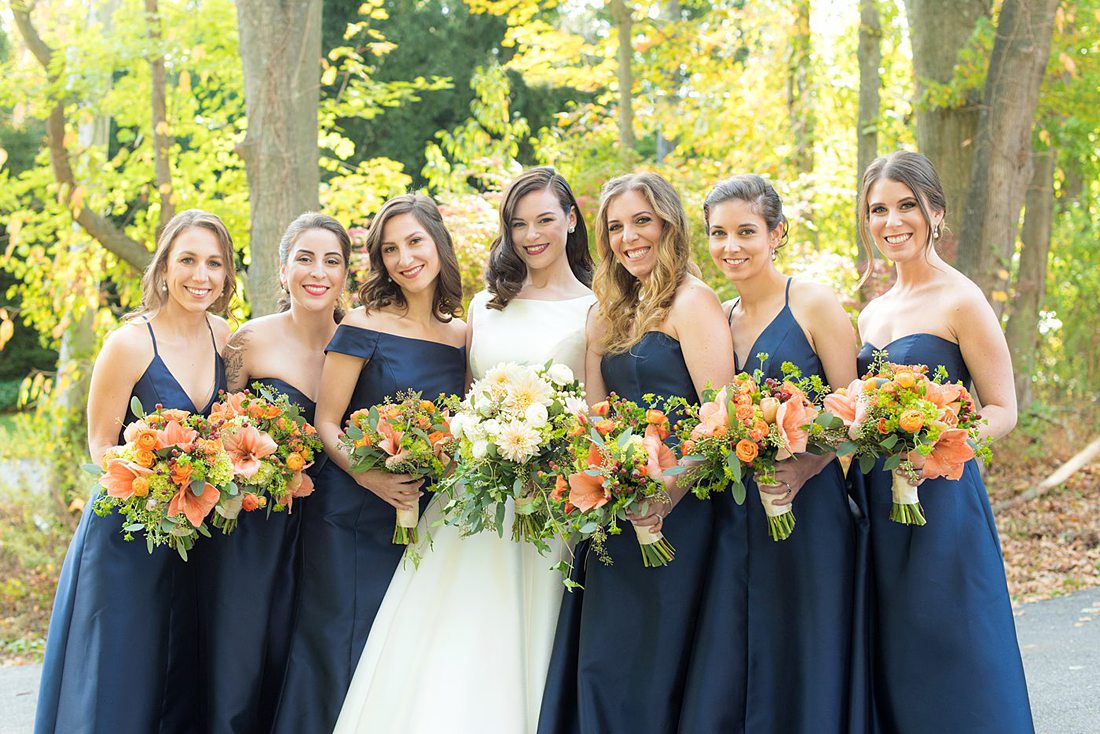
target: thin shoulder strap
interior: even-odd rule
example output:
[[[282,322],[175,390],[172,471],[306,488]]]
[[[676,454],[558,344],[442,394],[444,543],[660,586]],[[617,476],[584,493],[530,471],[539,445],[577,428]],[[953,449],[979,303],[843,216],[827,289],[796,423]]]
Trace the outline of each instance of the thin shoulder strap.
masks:
[[[217,355],[217,344],[210,323],[209,318],[205,318],[206,323],[211,337],[212,343],[214,347],[215,352]]]
[[[785,306],[789,306],[789,294],[791,283],[793,279],[793,276],[789,276],[787,280],[785,290]]]
[[[147,320],[145,323],[149,332],[152,343],[154,351],[154,356],[159,356],[158,350],[157,343],[154,332],[151,325],[151,322]]]
[[[727,317],[727,321],[729,325],[732,325],[732,315],[734,310],[740,301],[740,297],[738,296],[731,305]]]

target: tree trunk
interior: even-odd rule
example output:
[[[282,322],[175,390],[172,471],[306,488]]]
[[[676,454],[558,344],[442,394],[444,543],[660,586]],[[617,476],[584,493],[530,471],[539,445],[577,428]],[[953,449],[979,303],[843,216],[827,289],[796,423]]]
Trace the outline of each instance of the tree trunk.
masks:
[[[1035,367],[1038,338],[1039,311],[1044,301],[1048,259],[1051,241],[1054,203],[1053,181],[1055,165],[1055,151],[1050,148],[1033,152],[1034,170],[1027,192],[1025,216],[1021,234],[1022,245],[1014,300],[1006,327],[1006,338],[1014,360],[1015,380],[1018,404],[1026,407],[1031,401],[1031,383]]]
[[[879,71],[882,57],[881,48],[882,31],[878,0],[860,0],[860,17],[858,59],[860,84],[859,91],[857,134],[857,191],[861,185],[863,173],[874,159],[878,157],[878,134],[877,127],[880,110],[880,93],[881,79]],[[868,265],[868,259],[860,242],[857,213],[856,237],[857,269],[862,273]],[[867,283],[859,296],[864,303],[873,296]]]
[[[970,91],[959,105],[947,107],[933,106],[924,99],[930,84],[948,84],[952,78],[959,54],[973,33],[979,20],[990,16],[991,0],[905,0],[912,49],[918,101],[916,107],[918,148],[936,167],[945,191],[947,208],[947,222],[950,227],[961,218],[972,173],[973,145],[980,110],[981,94],[979,90]],[[949,259],[953,261],[958,241],[956,234],[949,229],[939,243],[940,251]]]
[[[683,80],[683,73],[677,68],[670,73],[668,79],[669,88],[665,108],[666,114],[674,114],[674,111],[680,100],[680,96],[677,92]],[[656,148],[655,157],[658,164],[662,163],[667,156],[675,149],[677,143],[675,139],[667,137],[659,127],[656,133]],[[662,6],[661,13],[661,18],[665,23],[674,24],[681,20],[682,9],[680,0],[666,0]]]
[[[794,28],[789,41],[787,87],[788,112],[794,144],[794,167],[799,178],[805,183],[807,177],[811,177],[814,169],[814,142],[816,122],[814,112],[814,93],[812,81],[812,41],[810,31],[810,19],[811,7],[810,0],[794,0]],[[813,193],[812,188],[807,191],[802,218],[810,234],[809,238],[817,247],[820,243],[817,230],[814,224]]]
[[[1005,0],[1001,10],[994,47],[987,76],[982,110],[977,133],[971,183],[961,235],[967,246],[960,256],[959,265],[988,295],[1006,287],[998,272],[1006,268],[1015,246],[1019,217],[1031,171],[1032,135],[1040,87],[1050,53],[1054,16],[1059,0]],[[1004,299],[995,297],[992,304],[1000,314]]]
[[[278,292],[278,242],[287,225],[299,214],[319,208],[319,184],[318,114],[321,47],[321,0],[237,0],[238,21],[248,129],[238,151],[245,162],[250,202],[250,262],[246,284],[253,317],[275,311]]]
[[[159,15],[158,0],[145,0],[147,35],[150,41],[152,55],[149,61],[151,69],[151,93],[155,171],[160,208],[157,235],[174,215],[173,194],[169,153],[171,144],[166,109],[166,76],[164,58],[160,50],[162,43],[161,20]]]
[[[633,106],[632,102],[633,82],[632,59],[633,55],[632,36],[632,10],[627,4],[626,0],[608,0],[608,7],[615,22],[618,33],[617,72],[617,79],[619,90],[619,110],[620,148],[623,155],[628,156],[634,151],[636,141],[633,128]]]

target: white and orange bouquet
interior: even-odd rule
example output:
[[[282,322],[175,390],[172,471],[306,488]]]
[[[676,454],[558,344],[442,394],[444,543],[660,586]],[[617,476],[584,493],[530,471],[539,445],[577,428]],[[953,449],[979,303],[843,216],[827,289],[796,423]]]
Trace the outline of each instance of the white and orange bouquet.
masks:
[[[292,511],[294,499],[307,497],[314,489],[312,478],[304,472],[324,450],[314,427],[305,421],[300,407],[283,394],[261,383],[253,383],[251,390],[221,395],[212,407],[209,422],[217,429],[223,445],[233,462],[235,487],[230,487],[230,495],[216,507],[213,524],[227,534],[235,528],[241,511],[249,512],[265,508],[270,512]]]
[[[651,504],[669,499],[662,477],[678,473],[676,456],[664,441],[670,434],[669,420],[665,412],[654,408],[646,409],[612,393],[608,399],[592,406],[591,416],[582,418],[571,431],[574,439],[567,462],[559,467],[552,496],[557,508],[556,516],[559,523],[581,537],[591,539],[593,549],[604,562],[611,563],[605,547],[607,536],[621,534],[621,524],[629,524],[628,514],[648,514]],[[665,566],[674,559],[675,550],[661,532],[634,525],[644,565],[648,567]]]
[[[855,455],[864,474],[873,469],[878,458],[885,457],[883,468],[892,473],[892,506],[890,519],[901,524],[924,525],[926,520],[916,486],[919,480],[943,477],[956,480],[961,478],[966,463],[977,456],[990,457],[989,443],[980,436],[979,427],[983,423],[972,397],[962,384],[946,382],[946,372],[941,366],[931,378],[925,365],[890,364],[884,353],[877,353],[871,368],[864,377],[825,397],[824,408],[847,428],[847,437],[837,445],[838,456]]]
[[[167,546],[176,550],[184,560],[199,535],[211,536],[205,521],[220,503],[229,497],[234,475],[234,465],[214,426],[203,416],[181,410],[157,408],[147,415],[136,396],[131,402],[131,412],[138,418],[124,429],[124,445],[109,448],[103,455],[100,468],[89,464],[89,470],[100,474],[99,483],[104,490],[93,503],[93,510],[102,517],[115,511],[124,517],[123,531],[127,540],[133,540],[136,533],[144,533],[149,553],[157,546]]]
[[[433,490],[448,471],[452,461],[454,442],[450,429],[448,412],[432,401],[421,398],[421,392],[398,393],[394,399],[352,413],[340,441],[349,454],[351,471],[356,473],[377,469],[394,474],[406,474],[427,480],[425,490]],[[406,545],[418,542],[419,506],[411,510],[397,510],[393,544]]]
[[[819,420],[819,408],[811,398],[826,392],[827,388],[817,376],[803,377],[797,367],[788,362],[781,365],[783,379],[765,378],[761,370],[736,375],[730,384],[717,390],[706,389],[701,405],[693,406],[678,398],[676,406],[687,415],[677,426],[686,467],[685,481],[691,482],[695,495],[703,499],[728,487],[737,504],[743,503],[746,495],[745,478],[752,474],[758,486],[776,487],[775,470],[779,461],[796,460],[796,455],[810,451],[817,453],[830,450],[829,436],[837,433],[828,420]],[[781,496],[757,489],[769,523],[769,534],[775,541],[788,539],[795,528],[796,519],[791,504],[774,504]],[[768,355],[761,354],[757,357],[764,363]]]
[[[569,448],[568,432],[585,408],[583,388],[567,365],[549,362],[541,366],[504,363],[494,366],[480,379],[474,382],[464,399],[452,398],[451,405],[455,412],[451,427],[458,444],[458,466],[448,482],[452,497],[446,509],[447,521],[468,536],[491,527],[502,537],[509,499],[514,505],[515,517],[512,526],[512,540],[534,543],[542,552],[548,549],[547,539],[556,535],[552,527],[549,496],[552,465],[560,461]]]

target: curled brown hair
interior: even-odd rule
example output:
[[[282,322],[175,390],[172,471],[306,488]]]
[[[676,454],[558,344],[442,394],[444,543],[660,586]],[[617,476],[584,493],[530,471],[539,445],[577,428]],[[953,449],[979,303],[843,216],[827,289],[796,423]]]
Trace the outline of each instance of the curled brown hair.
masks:
[[[487,287],[492,297],[487,304],[487,308],[502,309],[519,293],[527,276],[527,265],[517,253],[511,237],[511,223],[520,200],[530,193],[545,190],[555,195],[564,213],[568,215],[571,210],[575,213],[576,226],[566,237],[566,257],[574,276],[588,288],[592,284],[594,265],[589,251],[586,225],[574,195],[567,181],[550,167],[528,169],[511,182],[505,191],[499,210],[499,231],[492,244],[486,274]]]
[[[644,334],[657,328],[667,317],[679,287],[687,275],[695,270],[691,257],[689,232],[686,215],[679,196],[670,184],[656,173],[644,172],[616,177],[605,184],[601,192],[596,231],[597,251],[600,258],[592,286],[599,303],[604,352],[611,354],[624,352],[641,340]],[[663,226],[657,249],[657,261],[648,279],[644,302],[638,300],[642,284],[616,258],[611,248],[608,221],[608,207],[613,200],[627,191],[636,191],[642,195],[662,222]]]
[[[316,229],[332,233],[338,240],[345,268],[350,267],[351,251],[351,242],[349,234],[339,221],[328,215],[315,212],[307,212],[300,215],[290,223],[279,242],[278,253],[280,264],[286,267],[291,252],[298,240],[305,232]],[[341,321],[346,311],[346,281],[334,309],[334,318],[337,322]],[[277,308],[281,313],[291,308],[289,294],[284,292],[277,302]]]
[[[358,291],[359,300],[367,312],[393,305],[407,309],[407,304],[402,288],[389,277],[383,261],[382,250],[384,228],[389,220],[402,214],[411,214],[426,231],[435,244],[440,262],[440,270],[436,280],[432,306],[434,315],[442,321],[447,321],[462,314],[462,293],[460,269],[450,234],[444,224],[441,213],[433,200],[426,196],[417,194],[407,194],[392,198],[385,203],[371,223],[366,236],[366,244],[369,260],[369,269],[365,281]]]
[[[867,256],[867,264],[859,284],[863,285],[872,274],[874,265],[874,247],[869,225],[869,196],[871,188],[881,180],[885,179],[901,183],[910,189],[916,199],[929,231],[927,248],[931,248],[938,237],[940,227],[934,228],[932,224],[933,214],[939,211],[946,215],[946,197],[937,172],[929,159],[922,154],[908,151],[896,151],[886,156],[877,158],[869,164],[863,175],[857,208],[858,230],[861,242]]]
[[[236,291],[236,277],[233,242],[229,232],[220,218],[215,215],[199,209],[188,209],[172,217],[158,236],[156,249],[152,260],[143,273],[141,281],[142,298],[139,308],[126,315],[123,320],[127,322],[142,318],[153,318],[168,302],[168,293],[159,287],[165,280],[171,249],[178,237],[186,230],[192,228],[204,229],[212,233],[218,242],[225,269],[225,277],[221,294],[206,310],[223,315]]]

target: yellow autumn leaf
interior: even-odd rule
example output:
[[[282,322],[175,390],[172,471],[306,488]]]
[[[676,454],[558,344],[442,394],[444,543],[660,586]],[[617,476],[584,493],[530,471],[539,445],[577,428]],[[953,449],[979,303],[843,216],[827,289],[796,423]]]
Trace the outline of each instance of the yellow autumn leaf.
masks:
[[[1004,291],[1000,290],[996,290],[991,293],[991,297],[994,301],[1002,303],[1006,302],[1008,299],[1008,294]]]
[[[180,72],[179,85],[179,90],[182,94],[187,95],[191,94],[192,89],[190,73],[186,70]]]
[[[0,147],[0,168],[2,168],[6,162],[8,158],[8,154],[6,150]]]
[[[69,205],[72,212],[72,216],[75,218],[79,216],[83,209],[84,199],[86,189],[82,186],[77,186],[73,191],[72,195],[69,201]]]
[[[330,85],[334,83],[337,73],[337,68],[334,66],[330,66],[325,69],[321,77],[321,81],[322,85]]]
[[[12,321],[8,319],[5,312],[0,319],[0,349],[1,351],[12,336],[14,331],[14,325]]]

